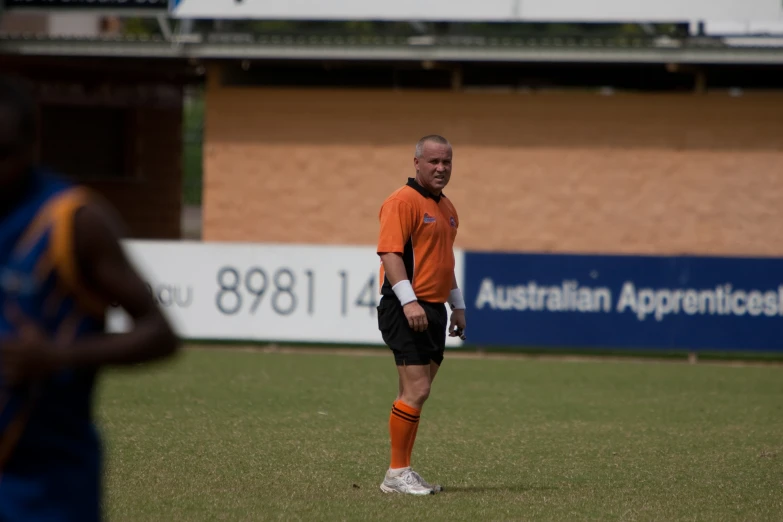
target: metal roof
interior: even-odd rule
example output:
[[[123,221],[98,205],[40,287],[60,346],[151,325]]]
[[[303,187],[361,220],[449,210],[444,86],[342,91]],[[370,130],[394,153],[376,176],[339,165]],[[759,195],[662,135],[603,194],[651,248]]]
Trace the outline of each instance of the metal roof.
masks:
[[[504,62],[547,62],[729,64],[783,64],[783,39],[745,38],[741,39],[701,38],[674,39],[666,37],[521,37],[431,36],[409,37],[316,35],[262,35],[222,33],[175,35],[168,39],[161,37],[56,37],[34,34],[0,34],[0,53],[27,56],[133,57],[142,58],[223,59],[272,59],[295,60],[301,59],[377,61]]]

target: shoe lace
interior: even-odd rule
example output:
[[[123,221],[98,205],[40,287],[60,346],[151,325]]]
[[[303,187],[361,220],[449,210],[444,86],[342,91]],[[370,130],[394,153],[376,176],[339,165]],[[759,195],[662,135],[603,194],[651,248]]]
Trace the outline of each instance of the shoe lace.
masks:
[[[411,471],[406,471],[408,472],[405,472],[402,478],[405,483],[409,485],[419,485],[419,481],[417,476],[415,472]]]
[[[411,474],[413,475],[417,482],[421,484],[426,486],[427,484],[425,480],[415,471],[411,470]]]

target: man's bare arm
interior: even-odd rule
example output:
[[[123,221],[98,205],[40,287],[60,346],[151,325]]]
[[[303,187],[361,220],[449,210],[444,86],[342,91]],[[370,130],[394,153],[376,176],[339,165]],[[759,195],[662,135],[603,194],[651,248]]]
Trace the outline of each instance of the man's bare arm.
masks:
[[[381,253],[380,256],[383,263],[386,276],[393,289],[399,283],[408,281],[407,273],[402,256],[398,253]],[[416,300],[404,303],[403,310],[411,328],[416,331],[425,331],[428,326],[428,322],[426,312]],[[400,298],[400,295],[413,295],[413,291],[408,283],[405,290],[395,288],[395,292]]]
[[[399,282],[407,279],[407,273],[402,256],[401,254],[392,252],[393,253],[384,253],[380,255],[380,257],[384,267],[385,274],[392,286],[396,285]]]
[[[119,223],[106,208],[92,204],[79,210],[75,217],[75,246],[77,261],[88,288],[109,302],[120,304],[133,319],[134,325],[130,332],[121,334],[103,334],[78,340],[71,348],[62,352],[69,354],[63,364],[68,367],[91,367],[107,365],[129,365],[170,356],[179,349],[179,341],[168,322],[150,295],[144,282],[128,260],[120,244],[117,230]]]

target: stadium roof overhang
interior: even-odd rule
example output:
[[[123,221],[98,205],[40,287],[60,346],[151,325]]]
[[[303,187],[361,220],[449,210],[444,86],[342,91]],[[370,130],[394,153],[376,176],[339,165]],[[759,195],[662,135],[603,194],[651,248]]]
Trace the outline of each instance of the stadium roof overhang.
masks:
[[[103,57],[190,59],[319,60],[472,62],[627,63],[773,65],[783,64],[783,42],[778,39],[751,38],[730,40],[709,38],[680,40],[665,38],[530,38],[442,37],[366,37],[282,35],[262,36],[237,34],[191,35],[174,36],[170,39],[160,38],[59,38],[31,35],[0,35],[0,54],[26,56]]]

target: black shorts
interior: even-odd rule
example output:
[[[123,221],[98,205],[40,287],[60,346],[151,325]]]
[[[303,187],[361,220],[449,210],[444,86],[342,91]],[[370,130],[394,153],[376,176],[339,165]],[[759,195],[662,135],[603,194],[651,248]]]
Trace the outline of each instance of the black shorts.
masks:
[[[410,326],[400,303],[395,297],[383,296],[378,307],[378,325],[384,341],[392,351],[397,365],[429,365],[432,361],[440,366],[444,357],[447,329],[447,310],[445,304],[439,303],[431,303],[419,301],[427,316],[428,322],[428,329],[423,332],[415,332]]]

